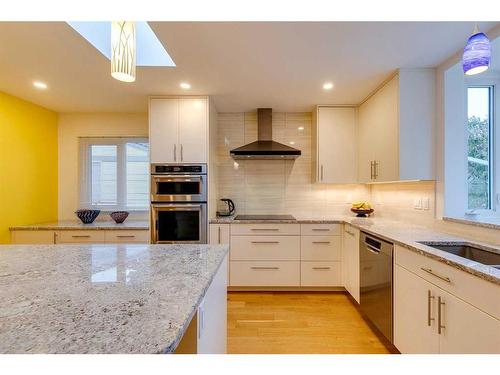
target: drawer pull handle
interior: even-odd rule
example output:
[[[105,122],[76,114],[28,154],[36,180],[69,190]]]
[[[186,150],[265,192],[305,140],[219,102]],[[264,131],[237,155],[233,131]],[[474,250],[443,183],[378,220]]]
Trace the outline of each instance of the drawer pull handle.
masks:
[[[88,235],[72,235],[72,238],[89,238],[92,236]]]
[[[345,230],[346,233],[352,236],[354,236],[354,233],[347,230]]]
[[[316,244],[329,244],[332,242],[328,241],[314,241],[311,243]]]
[[[312,267],[313,270],[327,270],[331,269],[331,267]]]
[[[256,270],[279,270],[279,267],[261,267],[253,266],[255,267],[251,267],[251,269]]]
[[[118,238],[135,238],[135,235],[117,235]]]
[[[253,241],[250,243],[257,244],[278,244],[281,242],[277,241]]]
[[[451,279],[448,277],[442,276],[435,273],[434,273],[432,269],[424,268],[423,267],[420,269],[427,273],[440,279],[446,282],[451,283]]]
[[[251,228],[252,231],[279,231],[279,229],[277,228]]]
[[[313,228],[312,231],[330,231],[330,229],[326,228]]]

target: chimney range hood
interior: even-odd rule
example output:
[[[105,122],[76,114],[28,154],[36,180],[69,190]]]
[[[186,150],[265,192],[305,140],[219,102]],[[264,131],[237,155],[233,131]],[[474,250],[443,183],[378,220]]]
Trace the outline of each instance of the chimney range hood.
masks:
[[[258,108],[258,140],[230,151],[230,155],[235,159],[276,159],[280,160],[287,159],[295,159],[301,155],[301,151],[292,147],[276,142],[272,140],[272,108]]]

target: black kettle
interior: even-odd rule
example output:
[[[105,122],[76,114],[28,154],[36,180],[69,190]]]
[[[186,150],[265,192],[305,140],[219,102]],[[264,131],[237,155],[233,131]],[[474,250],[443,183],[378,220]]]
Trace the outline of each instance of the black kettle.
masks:
[[[235,205],[233,201],[231,199],[223,198],[224,199],[219,199],[227,205],[227,207],[220,211],[217,211],[217,216],[230,216],[234,214],[235,212]]]

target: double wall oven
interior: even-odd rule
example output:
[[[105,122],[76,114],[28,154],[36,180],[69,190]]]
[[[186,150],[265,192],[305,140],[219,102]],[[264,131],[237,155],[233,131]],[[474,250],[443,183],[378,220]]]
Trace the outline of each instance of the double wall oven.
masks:
[[[151,242],[160,244],[183,243],[207,243],[207,183],[206,164],[151,164]]]

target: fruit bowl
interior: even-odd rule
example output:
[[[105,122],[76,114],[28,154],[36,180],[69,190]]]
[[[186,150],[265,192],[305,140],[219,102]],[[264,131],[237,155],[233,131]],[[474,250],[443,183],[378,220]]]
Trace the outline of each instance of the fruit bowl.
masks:
[[[96,219],[100,212],[100,210],[84,209],[80,209],[75,212],[75,213],[80,220],[85,224],[90,224]]]
[[[355,216],[360,217],[366,217],[370,215],[370,214],[374,212],[374,209],[370,208],[371,209],[363,209],[351,208],[351,210],[352,212],[358,214]]]
[[[110,217],[118,224],[123,223],[128,216],[129,214],[129,212],[125,211],[115,211],[110,213]]]

